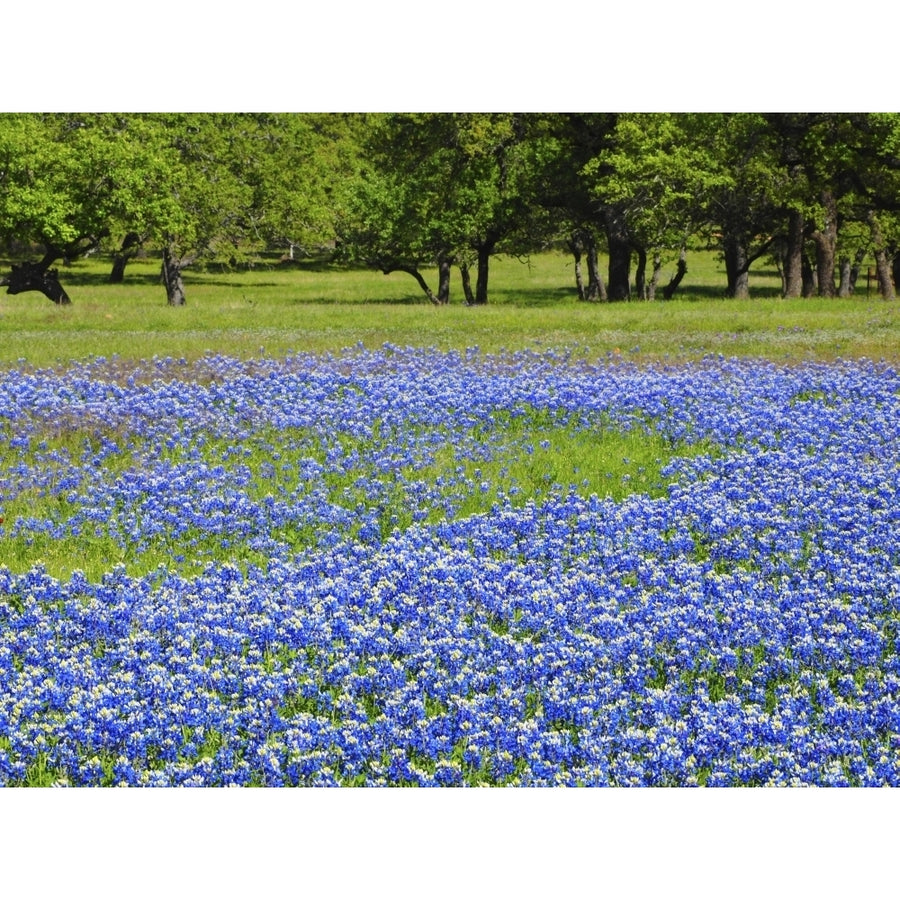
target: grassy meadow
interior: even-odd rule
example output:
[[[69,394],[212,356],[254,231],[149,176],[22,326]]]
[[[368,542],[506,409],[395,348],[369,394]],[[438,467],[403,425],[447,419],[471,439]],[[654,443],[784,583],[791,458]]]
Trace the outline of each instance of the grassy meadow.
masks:
[[[260,263],[250,270],[186,272],[187,306],[168,308],[155,260],[136,260],[129,265],[123,285],[107,284],[108,262],[95,258],[61,269],[61,279],[72,299],[71,306],[58,308],[38,294],[0,295],[0,365],[24,360],[37,368],[92,356],[132,359],[170,356],[192,360],[214,352],[245,359],[265,353],[277,357],[289,352],[336,352],[347,346],[377,347],[387,342],[403,346],[431,346],[443,351],[476,346],[485,352],[520,349],[571,348],[593,360],[618,355],[637,361],[698,359],[708,354],[764,357],[777,361],[866,357],[896,361],[900,352],[900,326],[896,304],[883,302],[862,283],[852,300],[781,300],[779,275],[773,270],[751,271],[751,300],[725,300],[723,265],[710,253],[692,255],[680,294],[672,301],[589,304],[577,302],[572,258],[559,253],[544,253],[525,261],[504,257],[492,261],[489,306],[467,309],[455,271],[449,307],[434,308],[407,274],[343,269],[315,263],[288,266]],[[662,283],[672,274],[663,270]]]
[[[0,298],[0,786],[900,786],[900,558],[896,537],[900,490],[900,396],[897,304],[862,295],[850,300],[781,300],[776,273],[759,271],[747,302],[719,297],[724,278],[713,256],[699,256],[677,301],[578,304],[570,260],[549,252],[530,261],[496,260],[489,306],[466,309],[457,290],[450,307],[432,308],[410,277],[307,265],[187,274],[187,307],[169,308],[152,260],[130,265],[124,286],[108,285],[104,260],[81,262],[60,272],[73,304],[58,308],[38,294]]]

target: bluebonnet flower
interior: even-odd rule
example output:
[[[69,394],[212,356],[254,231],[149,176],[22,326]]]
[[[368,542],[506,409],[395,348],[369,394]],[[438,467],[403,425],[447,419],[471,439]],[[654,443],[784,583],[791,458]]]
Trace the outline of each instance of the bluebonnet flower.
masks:
[[[12,370],[0,378],[0,429],[4,438],[0,490],[6,505],[28,492],[61,499],[49,514],[3,522],[3,538],[66,540],[99,529],[130,560],[95,583],[80,572],[61,582],[38,566],[17,574],[0,567],[0,782],[25,784],[41,770],[67,784],[588,784],[593,785],[900,784],[900,668],[897,651],[900,386],[892,369],[864,362],[793,367],[715,358],[675,369],[593,364],[566,353],[459,354],[388,346],[329,357],[302,355],[246,362],[211,355],[196,363],[155,358],[126,373],[102,360],[73,365],[67,373]],[[671,460],[664,473],[672,482],[662,497],[634,494],[616,502],[567,489],[519,504],[513,489],[490,512],[458,516],[468,497],[491,490],[483,466],[503,453],[505,416],[523,420],[533,409],[569,421],[661,434],[670,442],[704,439],[716,452]],[[194,563],[142,573],[134,564],[152,547]],[[471,465],[432,482],[428,467],[449,450]],[[85,444],[55,447],[55,434],[77,425]],[[512,448],[548,447],[537,432]]]

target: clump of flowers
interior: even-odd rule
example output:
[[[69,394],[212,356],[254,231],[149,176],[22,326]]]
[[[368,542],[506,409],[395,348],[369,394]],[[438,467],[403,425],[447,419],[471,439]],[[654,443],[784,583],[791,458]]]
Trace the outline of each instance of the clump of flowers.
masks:
[[[0,784],[135,785],[900,785],[900,549],[900,378],[891,368],[865,361],[780,367],[764,362],[710,358],[697,365],[639,368],[618,360],[594,365],[568,353],[445,353],[388,347],[246,362],[211,356],[199,362],[94,360],[57,371],[13,370],[0,377],[0,545],[22,556],[19,565],[0,566]],[[626,434],[661,455],[654,478],[641,482],[638,468],[616,471],[616,490],[606,491],[608,434]],[[577,466],[526,486],[517,460],[543,461],[566,440],[578,450]],[[103,570],[53,571],[33,560],[57,547],[78,547]]]

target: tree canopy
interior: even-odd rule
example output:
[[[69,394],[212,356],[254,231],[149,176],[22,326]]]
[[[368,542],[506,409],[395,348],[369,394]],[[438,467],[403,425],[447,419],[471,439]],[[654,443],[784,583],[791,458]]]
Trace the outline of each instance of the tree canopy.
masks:
[[[69,302],[54,265],[102,249],[115,257],[111,279],[122,280],[128,258],[140,249],[159,256],[169,304],[184,303],[184,268],[213,260],[238,265],[266,249],[280,248],[290,256],[329,246],[344,262],[411,274],[434,304],[450,302],[450,270],[458,268],[466,303],[487,303],[490,259],[497,253],[524,255],[549,246],[569,248],[576,260],[576,287],[584,300],[654,298],[663,262],[678,260],[678,276],[664,286],[663,296],[672,296],[694,248],[715,248],[724,260],[728,296],[747,297],[750,269],[758,259],[772,260],[782,273],[784,296],[849,294],[863,259],[875,260],[881,294],[893,297],[900,261],[900,115],[885,113],[670,113],[162,114],[68,114],[0,114],[0,234],[15,265],[3,282],[10,292],[38,289],[57,302]],[[598,268],[598,252],[608,256],[606,281]],[[588,284],[582,283],[581,259],[587,258]]]

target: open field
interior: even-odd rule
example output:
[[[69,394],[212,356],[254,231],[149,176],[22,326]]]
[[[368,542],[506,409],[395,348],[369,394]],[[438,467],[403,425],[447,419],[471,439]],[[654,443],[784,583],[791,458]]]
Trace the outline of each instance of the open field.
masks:
[[[104,286],[101,267],[72,268],[71,309],[28,295],[0,299],[0,785],[591,785],[900,785],[900,519],[900,397],[896,305],[862,298],[853,301],[695,300],[586,306],[555,294],[556,262],[548,255],[528,270],[512,260],[496,266],[497,302],[485,309],[433,309],[414,294],[376,294],[413,288],[412,279],[339,273],[357,286],[352,303],[327,295],[325,274],[301,271],[197,276],[184,309],[168,309],[147,265],[143,285]],[[505,265],[515,277],[540,279],[534,290],[502,287]]]
[[[777,273],[765,270],[752,278],[753,300],[735,301],[721,298],[724,277],[711,253],[700,255],[691,265],[681,300],[580,305],[575,297],[572,260],[557,253],[535,256],[530,265],[503,257],[492,265],[491,303],[485,308],[465,308],[457,281],[450,306],[434,309],[408,275],[322,268],[258,267],[250,272],[188,273],[186,308],[168,308],[162,287],[157,283],[158,263],[151,261],[132,262],[123,285],[106,285],[107,265],[95,260],[76,264],[61,273],[74,302],[60,309],[38,294],[0,295],[0,364],[23,360],[40,367],[93,356],[135,359],[170,356],[192,360],[211,352],[247,359],[265,353],[278,357],[290,352],[335,352],[361,342],[371,349],[387,342],[402,346],[433,346],[442,351],[477,346],[486,352],[508,349],[574,348],[591,360],[621,354],[636,361],[697,359],[707,354],[758,356],[780,361],[866,357],[896,361],[900,358],[900,305],[865,296],[865,283],[853,300],[781,300]]]

